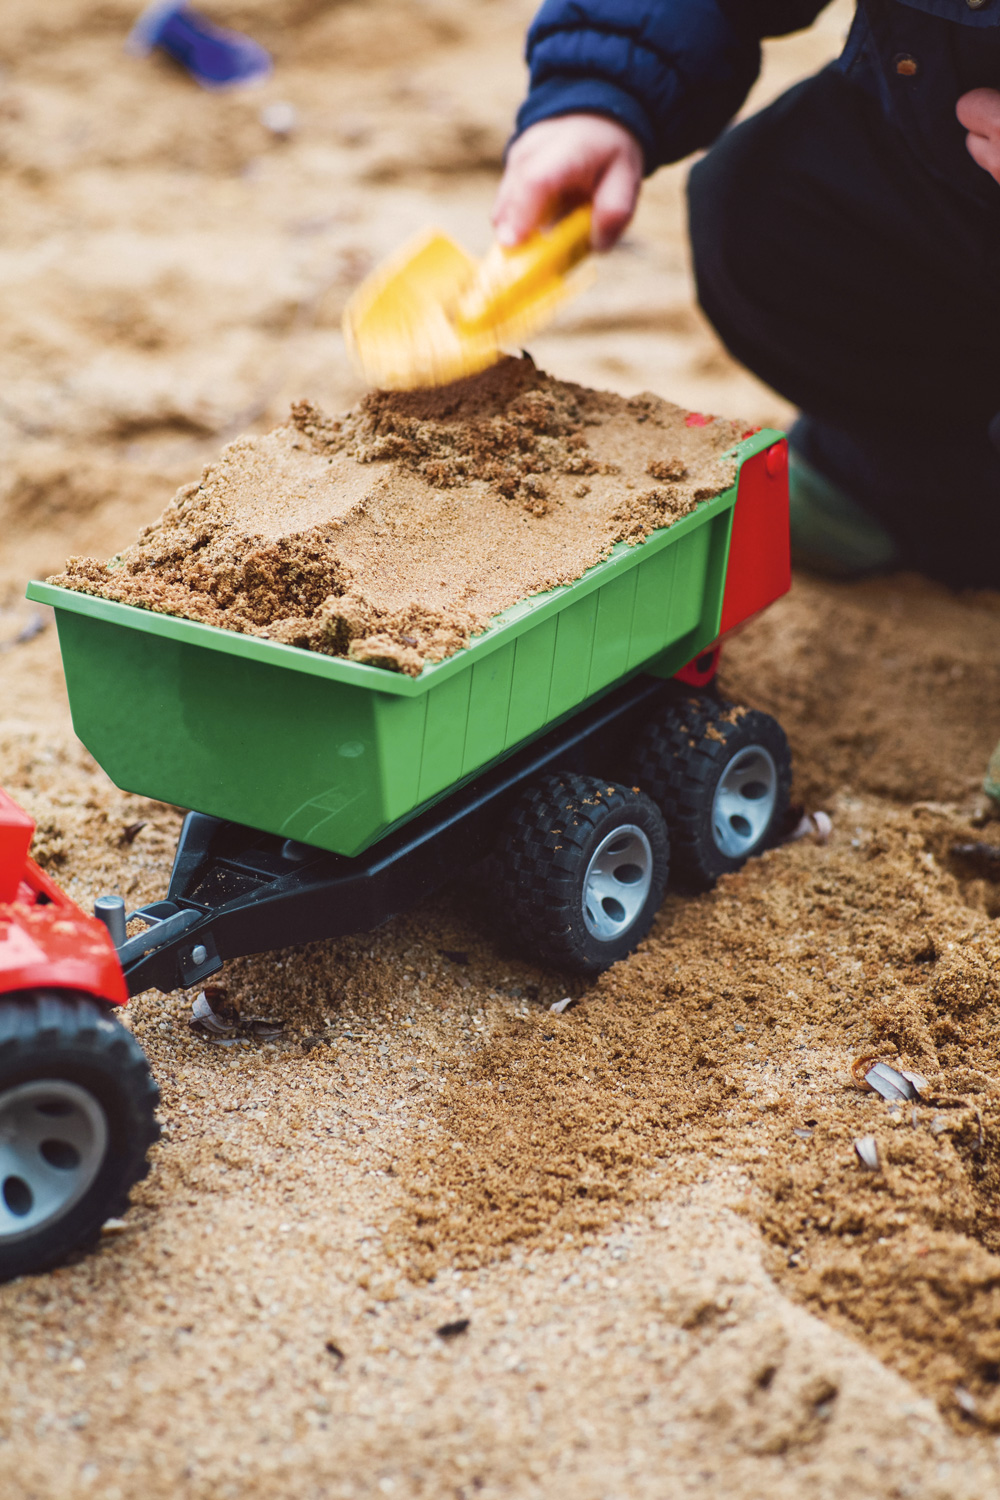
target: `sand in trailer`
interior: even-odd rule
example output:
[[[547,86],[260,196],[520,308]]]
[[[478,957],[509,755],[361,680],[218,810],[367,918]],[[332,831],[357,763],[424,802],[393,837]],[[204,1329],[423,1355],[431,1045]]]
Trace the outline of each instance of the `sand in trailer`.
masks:
[[[415,674],[461,647],[498,612],[530,594],[574,580],[623,540],[637,541],[730,486],[737,468],[728,451],[746,431],[746,422],[699,418],[653,395],[623,397],[552,379],[525,358],[508,358],[482,374],[435,391],[371,394],[340,419],[330,419],[307,401],[296,404],[287,423],[264,435],[238,438],[195,482],[180,488],[161,518],[109,562],[74,557],[54,582],[143,607]]]

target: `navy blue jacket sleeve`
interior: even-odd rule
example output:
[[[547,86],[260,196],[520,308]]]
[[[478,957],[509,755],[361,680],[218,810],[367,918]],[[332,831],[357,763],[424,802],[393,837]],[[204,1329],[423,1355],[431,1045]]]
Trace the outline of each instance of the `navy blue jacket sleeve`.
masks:
[[[760,38],[808,27],[828,0],[545,0],[527,35],[530,92],[517,117],[517,134],[543,118],[580,111],[610,116],[633,132],[642,145],[647,173],[709,144],[740,108],[760,69]]]

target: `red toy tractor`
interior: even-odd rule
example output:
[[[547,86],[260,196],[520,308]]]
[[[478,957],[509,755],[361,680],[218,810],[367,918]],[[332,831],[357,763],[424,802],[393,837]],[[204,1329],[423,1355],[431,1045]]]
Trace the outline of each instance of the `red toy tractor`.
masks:
[[[105,923],[83,913],[28,855],[34,821],[0,790],[0,1280],[46,1269],[95,1242],[104,1222],[126,1210],[130,1189],[147,1171],[147,1152],[159,1133],[154,1115],[159,1093],[141,1047],[113,1015],[129,998],[114,942]]]

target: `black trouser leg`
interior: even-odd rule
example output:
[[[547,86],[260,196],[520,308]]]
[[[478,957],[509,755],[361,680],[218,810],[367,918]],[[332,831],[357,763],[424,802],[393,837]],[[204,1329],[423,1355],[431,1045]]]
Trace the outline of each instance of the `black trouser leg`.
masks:
[[[1000,409],[1000,187],[995,214],[933,180],[910,156],[904,139],[883,118],[876,103],[832,68],[792,90],[768,109],[730,131],[692,171],[689,189],[692,240],[700,301],[732,354],[804,411],[793,438],[801,453],[860,502],[895,537],[905,563],[953,585],[1000,586],[1000,452],[990,439],[990,426]]]

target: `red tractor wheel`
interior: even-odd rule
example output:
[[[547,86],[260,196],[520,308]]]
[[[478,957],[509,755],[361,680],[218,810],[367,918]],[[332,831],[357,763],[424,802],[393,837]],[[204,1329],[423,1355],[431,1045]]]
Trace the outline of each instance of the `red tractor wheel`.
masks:
[[[93,1244],[105,1220],[125,1212],[131,1187],[147,1173],[149,1148],[160,1133],[154,1116],[159,1093],[139,1044],[102,1004],[88,996],[62,991],[21,991],[0,999],[0,1280],[45,1270]]]

